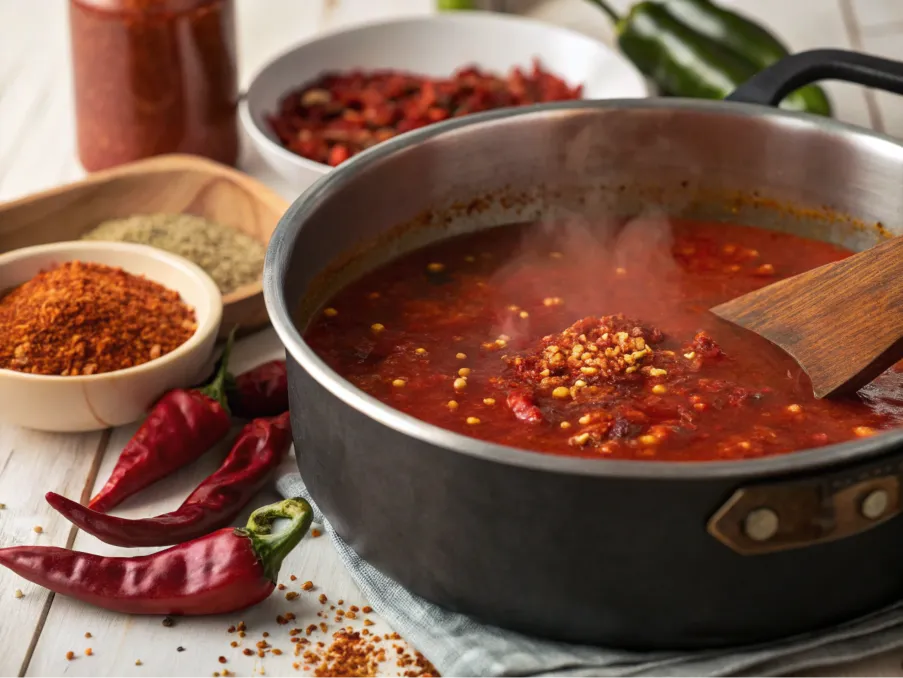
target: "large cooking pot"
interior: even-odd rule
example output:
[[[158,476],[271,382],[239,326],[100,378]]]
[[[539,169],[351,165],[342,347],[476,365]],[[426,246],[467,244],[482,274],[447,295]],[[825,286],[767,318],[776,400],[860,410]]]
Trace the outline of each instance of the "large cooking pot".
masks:
[[[837,122],[768,107],[797,87],[822,78],[844,79],[903,93],[903,64],[846,52],[816,51],[790,57],[741,88],[731,102],[667,99],[572,102],[474,115],[405,134],[348,161],[312,187],[284,214],[265,260],[265,296],[270,315],[288,353],[292,425],[300,470],[312,496],[339,533],[362,557],[412,591],[438,604],[511,629],[556,639],[633,648],[699,648],[760,641],[837,623],[903,598],[903,522],[900,518],[903,434],[897,431],[820,449],[749,461],[689,463],[596,460],[545,455],[478,441],[419,421],[375,400],[337,375],[307,347],[301,335],[315,309],[344,284],[392,257],[454,234],[564,214],[632,215],[649,210],[784,230],[861,249],[903,229],[903,145],[892,138]]]

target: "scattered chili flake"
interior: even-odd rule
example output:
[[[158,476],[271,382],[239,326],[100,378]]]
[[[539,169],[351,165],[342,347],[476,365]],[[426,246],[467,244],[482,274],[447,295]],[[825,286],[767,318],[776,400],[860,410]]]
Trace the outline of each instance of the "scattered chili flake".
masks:
[[[227,662],[227,660],[225,656],[220,656],[218,659],[219,663],[223,664]]]
[[[339,599],[337,602],[338,605],[342,605],[344,604],[344,600],[343,599]]]
[[[315,161],[335,166],[371,146],[399,134],[449,118],[498,108],[580,98],[582,86],[571,88],[561,79],[544,70],[536,60],[531,73],[516,67],[505,77],[470,66],[464,67],[448,78],[434,78],[410,73],[388,70],[363,71],[357,70],[344,73],[329,73],[282,96],[277,113],[268,117],[268,123],[282,144],[294,153]]]
[[[68,651],[65,656],[65,658],[69,661],[73,660],[75,656],[73,651]]]
[[[16,589],[14,593],[15,598],[19,599],[24,597],[24,594],[21,589]]]
[[[287,620],[281,615],[277,615],[276,620],[277,624],[283,625],[287,624]]]
[[[93,654],[93,649],[90,647],[89,647],[85,649],[85,655],[88,656],[92,656]]]
[[[374,622],[373,621],[369,619],[365,619],[364,621],[364,625],[366,626],[370,626],[374,625]]]
[[[241,621],[237,626],[237,630],[240,631],[246,631],[247,629],[245,622]]]
[[[246,656],[250,656],[254,654],[254,651],[249,648],[244,648],[243,650],[243,654]]]
[[[286,586],[285,585],[280,583],[277,587],[279,591],[285,590]]]
[[[186,649],[182,646],[177,646],[177,652],[184,652],[185,650]]]
[[[92,636],[93,635],[89,632],[85,632],[84,637],[87,638],[91,638]]]
[[[282,650],[278,648],[274,648],[272,651],[272,654],[276,655],[280,655],[282,654]]]
[[[316,631],[317,627],[318,628],[316,624],[311,624],[305,629],[305,633],[310,636],[312,632]]]
[[[289,592],[284,595],[286,599],[291,601],[299,597],[299,593],[292,591]]]
[[[239,631],[238,634],[240,638],[242,638],[246,637],[246,632],[244,631]]]
[[[233,633],[236,631],[236,627],[233,625],[232,625],[228,627],[227,632],[229,633]]]
[[[257,656],[262,658],[263,657],[265,656],[265,652],[264,649],[258,649],[257,652]]]
[[[319,625],[320,629],[324,634],[328,631],[328,627],[326,623],[322,621]]]
[[[288,612],[284,614],[284,616],[287,621],[291,621],[296,619],[296,618],[295,614],[291,612]]]
[[[320,537],[323,533],[318,529],[315,528],[311,530],[311,533],[312,537]]]
[[[141,666],[142,665],[142,661],[140,659],[136,659],[135,661],[135,665],[137,666]]]
[[[372,607],[369,606],[369,605],[362,607],[361,611],[367,614],[372,613],[373,611]]]
[[[33,529],[34,532],[39,534],[43,533],[43,527],[39,525],[37,527],[36,525]]]
[[[5,503],[0,503],[0,510],[4,510],[6,507]]]
[[[307,581],[302,584],[301,588],[306,591],[311,591],[314,587],[314,585],[312,581]]]
[[[170,627],[174,626],[175,623],[173,618],[169,616],[165,616],[162,621],[162,625],[165,627]]]
[[[348,611],[345,615],[346,618],[351,619],[355,619],[357,618],[357,614],[353,611]]]
[[[291,581],[296,581],[297,577],[293,574],[289,576]]]
[[[269,632],[265,631],[263,632],[262,633],[262,637],[265,638],[269,637]]]
[[[269,645],[267,641],[263,640],[256,642],[256,647],[260,649],[265,649],[269,647]]]
[[[234,648],[239,646],[237,645],[239,645],[238,641],[232,641],[230,644],[230,646]]]
[[[321,604],[325,604],[328,600],[326,595],[324,594],[320,594],[318,598],[318,599]]]
[[[71,261],[42,272],[0,299],[0,367],[29,373],[66,376],[99,374],[132,367],[169,353],[189,339],[196,330],[195,312],[182,301],[178,293],[159,284],[116,268],[94,263]]]

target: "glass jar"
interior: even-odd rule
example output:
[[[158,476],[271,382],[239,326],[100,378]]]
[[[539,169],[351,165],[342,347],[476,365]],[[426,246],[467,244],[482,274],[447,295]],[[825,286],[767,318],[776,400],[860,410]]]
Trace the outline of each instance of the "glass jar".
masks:
[[[238,155],[236,46],[234,0],[70,0],[70,25],[74,80],[78,153],[85,170],[93,171],[164,153],[185,153],[201,155],[233,166]]]

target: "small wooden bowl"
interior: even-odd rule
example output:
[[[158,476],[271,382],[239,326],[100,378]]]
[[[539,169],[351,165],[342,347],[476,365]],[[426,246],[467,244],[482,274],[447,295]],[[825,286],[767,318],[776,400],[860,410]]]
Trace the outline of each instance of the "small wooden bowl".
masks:
[[[266,244],[288,205],[280,196],[258,181],[234,169],[203,158],[185,155],[163,155],[95,173],[80,181],[35,194],[0,205],[0,254],[24,247],[78,239],[102,221],[139,214],[158,213],[179,213],[192,214],[236,228]],[[269,322],[263,298],[261,280],[238,288],[224,297],[223,319],[219,335],[223,339],[235,325],[239,325],[239,334],[246,334],[265,326]]]

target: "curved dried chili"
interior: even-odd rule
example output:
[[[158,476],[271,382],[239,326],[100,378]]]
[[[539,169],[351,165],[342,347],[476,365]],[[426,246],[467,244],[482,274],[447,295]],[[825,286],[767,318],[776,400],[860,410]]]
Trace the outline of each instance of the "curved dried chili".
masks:
[[[226,345],[214,378],[204,387],[190,390],[178,389],[166,393],[154,406],[136,433],[122,451],[109,479],[103,487],[91,500],[88,506],[95,511],[106,512],[128,497],[198,458],[226,436],[232,426],[225,395],[228,361],[234,337],[234,331]]]
[[[296,498],[263,507],[252,513],[245,528],[224,528],[200,538],[153,554],[131,558],[106,557],[48,546],[22,546],[0,549],[0,563],[28,580],[56,592],[105,609],[132,614],[179,615],[197,615],[218,614],[240,610],[260,602],[272,593],[282,562],[308,531],[313,515],[310,505],[304,499]],[[287,530],[272,535],[272,524],[279,518],[290,520]]]
[[[110,544],[127,547],[171,545],[187,541],[229,524],[261,488],[281,461],[291,445],[290,413],[286,412],[278,417],[256,419],[245,426],[220,468],[200,484],[176,511],[154,517],[141,519],[129,519],[112,516],[92,510],[53,492],[46,493],[46,500],[67,519],[81,529]]]

